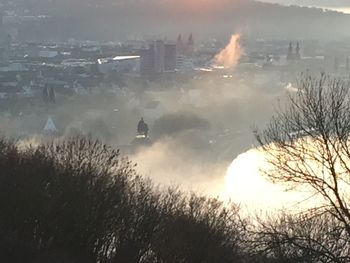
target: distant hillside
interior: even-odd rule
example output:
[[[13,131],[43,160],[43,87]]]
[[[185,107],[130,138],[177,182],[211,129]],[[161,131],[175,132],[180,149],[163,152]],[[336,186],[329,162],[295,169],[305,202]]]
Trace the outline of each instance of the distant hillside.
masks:
[[[349,0],[261,0],[259,1],[266,2],[277,3],[281,4],[290,5],[294,5],[313,6],[323,6],[336,7],[340,7],[349,6],[350,4]]]
[[[146,1],[136,0],[103,0],[99,1],[87,0],[13,0],[20,6],[29,10],[33,13],[50,15],[55,17],[55,28],[49,28],[50,22],[37,30],[39,30],[63,37],[72,37],[116,39],[131,36],[144,36],[142,35],[172,37],[181,32],[186,33],[192,32],[198,36],[226,37],[237,30],[249,37],[307,38],[323,38],[350,37],[350,16],[335,12],[324,12],[320,9],[293,6],[289,7],[279,5],[246,0],[197,0],[192,2],[184,0],[150,0]],[[55,32],[59,27],[60,33]]]

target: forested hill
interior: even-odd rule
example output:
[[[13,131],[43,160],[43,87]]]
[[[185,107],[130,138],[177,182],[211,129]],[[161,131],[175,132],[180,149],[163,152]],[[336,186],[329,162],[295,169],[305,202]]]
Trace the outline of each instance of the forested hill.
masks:
[[[266,2],[277,3],[287,5],[293,5],[312,6],[321,6],[336,7],[340,7],[349,6],[349,4],[350,4],[348,0],[262,0],[260,1]]]
[[[59,35],[66,37],[102,38],[113,39],[133,35],[142,35],[146,32],[150,35],[172,36],[182,32],[193,32],[198,36],[205,36],[225,37],[235,31],[240,31],[247,36],[255,37],[314,38],[350,37],[350,15],[329,11],[325,12],[321,9],[292,6],[284,6],[247,0],[197,0],[192,2],[183,0],[151,0],[147,1],[135,0],[104,0],[98,1],[94,0],[15,0],[10,4],[18,9],[37,15],[46,15],[55,17],[56,28],[60,22],[65,31]],[[49,28],[40,30],[54,33]],[[5,8],[11,5],[4,2]],[[49,27],[49,23],[44,26]]]

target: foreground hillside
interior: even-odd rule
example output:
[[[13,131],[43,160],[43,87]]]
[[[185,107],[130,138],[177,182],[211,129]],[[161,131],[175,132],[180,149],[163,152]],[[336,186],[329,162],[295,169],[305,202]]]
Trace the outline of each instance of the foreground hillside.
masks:
[[[286,214],[265,216],[263,220],[258,217],[253,220],[242,218],[237,206],[214,199],[181,192],[175,188],[164,190],[155,187],[150,181],[137,175],[134,165],[127,160],[120,157],[118,152],[103,144],[83,138],[74,138],[68,140],[31,147],[22,142],[17,144],[1,139],[0,144],[0,256],[3,262],[60,262],[95,263],[99,262],[198,263],[230,262],[234,263],[267,262],[349,262],[346,250],[349,246],[348,239],[337,220],[327,215],[310,216],[306,214],[290,216]]]

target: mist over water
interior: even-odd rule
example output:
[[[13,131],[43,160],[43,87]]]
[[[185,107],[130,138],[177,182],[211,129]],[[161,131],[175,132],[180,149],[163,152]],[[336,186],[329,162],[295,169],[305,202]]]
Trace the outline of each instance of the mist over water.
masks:
[[[67,101],[59,101],[47,111],[38,104],[36,114],[15,117],[1,116],[1,131],[4,135],[21,139],[21,145],[36,145],[49,115],[52,118],[62,138],[81,134],[98,138],[114,147],[123,149],[131,144],[135,137],[137,123],[142,116],[150,127],[151,145],[139,148],[134,152],[125,153],[133,163],[137,164],[136,170],[142,175],[149,177],[157,184],[164,186],[177,185],[182,189],[224,198],[239,202],[247,202],[267,198],[266,203],[270,202],[266,185],[251,168],[258,168],[259,164],[253,162],[251,153],[240,155],[250,149],[254,141],[251,124],[264,125],[272,114],[277,98],[283,97],[286,91],[277,84],[271,85],[270,82],[257,84],[255,78],[242,79],[234,70],[230,69],[202,76],[166,90],[158,91],[158,83],[153,83],[142,93],[135,93],[144,87],[138,84],[133,84],[133,90],[129,92],[113,92],[106,86],[97,93],[75,96]],[[153,101],[159,102],[160,114],[150,115],[143,105]],[[275,73],[263,73],[270,75],[272,79],[276,78]],[[223,75],[232,75],[230,79],[223,78]],[[237,51],[237,46],[232,49]]]

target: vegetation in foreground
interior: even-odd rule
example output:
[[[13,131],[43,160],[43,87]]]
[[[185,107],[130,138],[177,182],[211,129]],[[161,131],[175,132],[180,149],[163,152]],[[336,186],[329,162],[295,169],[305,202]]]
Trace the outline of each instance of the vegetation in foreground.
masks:
[[[238,206],[223,203],[215,199],[184,193],[175,189],[159,190],[148,180],[138,176],[132,163],[120,157],[118,152],[97,141],[77,137],[63,141],[25,148],[5,139],[0,140],[0,257],[5,262],[169,262],[346,262],[349,258],[342,256],[349,239],[343,231],[342,225],[335,219],[324,215],[315,217],[282,215],[266,220],[249,221],[240,219]]]
[[[321,79],[305,78],[297,94],[290,98],[290,109],[277,115],[265,131],[256,135],[264,150],[269,153],[271,165],[275,168],[266,174],[273,181],[286,184],[290,187],[306,186],[313,190],[315,195],[324,199],[324,205],[300,214],[281,213],[267,218],[241,219],[237,205],[220,202],[216,199],[184,193],[174,188],[162,190],[154,186],[152,182],[138,175],[132,162],[120,157],[119,152],[98,141],[80,137],[40,145],[36,147],[25,147],[5,139],[0,139],[0,257],[3,262],[78,262],[193,263],[220,262],[257,263],[262,262],[273,263],[350,262],[349,166],[350,110],[349,83],[321,75]],[[310,162],[319,164],[320,171],[311,167]]]

